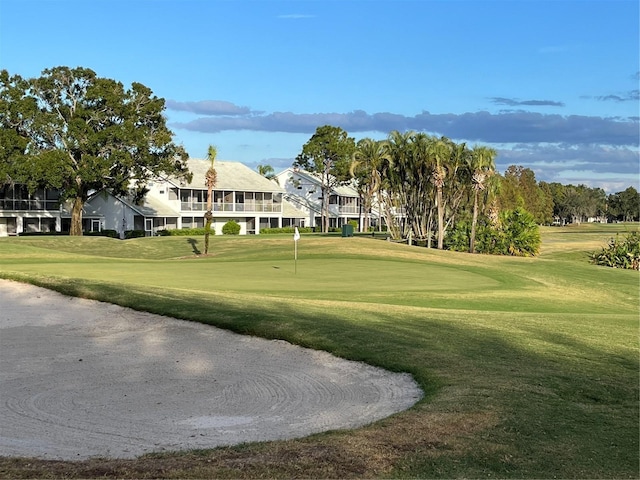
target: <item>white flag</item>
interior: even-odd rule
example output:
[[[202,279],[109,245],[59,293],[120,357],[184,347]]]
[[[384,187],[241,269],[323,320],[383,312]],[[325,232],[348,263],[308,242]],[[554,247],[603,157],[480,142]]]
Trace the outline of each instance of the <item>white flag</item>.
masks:
[[[300,239],[300,235],[298,229],[298,228],[296,225],[294,232],[294,241],[296,241],[296,242]]]

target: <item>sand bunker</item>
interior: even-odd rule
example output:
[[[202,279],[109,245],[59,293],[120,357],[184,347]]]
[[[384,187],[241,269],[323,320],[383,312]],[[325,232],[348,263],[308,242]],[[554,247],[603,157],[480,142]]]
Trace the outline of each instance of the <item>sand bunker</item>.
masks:
[[[294,438],[329,430],[359,427],[413,406],[423,393],[409,375],[392,373],[360,363],[342,360],[326,353],[297,347],[288,343],[238,335],[209,326],[136,311],[101,302],[63,296],[53,291],[0,279],[0,455],[72,460],[94,457],[131,458],[150,452],[209,448],[240,443]]]

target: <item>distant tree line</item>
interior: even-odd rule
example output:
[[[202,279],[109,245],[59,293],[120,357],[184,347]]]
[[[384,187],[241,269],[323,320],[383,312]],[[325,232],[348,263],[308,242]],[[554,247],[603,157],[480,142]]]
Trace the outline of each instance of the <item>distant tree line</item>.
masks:
[[[603,189],[536,181],[533,170],[520,166],[511,166],[501,175],[495,169],[496,151],[486,146],[469,147],[464,143],[457,143],[449,139],[418,132],[391,132],[385,140],[362,139],[357,142],[339,127],[325,126],[318,128],[297,157],[294,166],[316,173],[322,180],[323,228],[328,228],[328,195],[331,188],[339,184],[351,182],[359,192],[362,206],[361,221],[362,229],[367,231],[372,223],[371,212],[377,211],[392,236],[396,239],[407,239],[424,242],[426,246],[476,252],[527,255],[536,254],[539,246],[538,225],[577,223],[593,219],[600,221],[634,221],[640,219],[640,195],[632,188],[607,196]]]

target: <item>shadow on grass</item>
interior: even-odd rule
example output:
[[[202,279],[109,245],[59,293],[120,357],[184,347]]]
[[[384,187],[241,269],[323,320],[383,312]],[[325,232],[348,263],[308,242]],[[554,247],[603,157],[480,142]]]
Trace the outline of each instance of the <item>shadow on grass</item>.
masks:
[[[400,316],[391,309],[372,311],[351,309],[345,301],[344,310],[327,308],[317,304],[254,296],[212,294],[116,285],[102,282],[15,278],[70,295],[110,302],[140,310],[213,325],[243,334],[283,340],[306,347],[325,350],[343,358],[364,362],[391,370],[411,373],[426,393],[425,399],[406,415],[416,423],[463,414],[496,413],[498,420],[480,431],[462,427],[444,429],[436,445],[428,428],[411,431],[411,449],[398,449],[397,434],[392,434],[394,419],[367,428],[375,432],[377,455],[391,459],[387,476],[429,477],[478,476],[546,478],[638,478],[638,362],[627,349],[612,359],[610,353],[576,337],[554,333],[552,325],[543,324],[524,330],[516,340],[496,329],[481,325],[470,315],[466,322],[452,321],[450,313],[434,313],[426,310]],[[286,458],[279,472],[270,472],[272,476],[299,476],[299,460],[286,453],[287,445],[273,446]],[[349,461],[366,465],[372,453],[364,450],[352,452]],[[319,452],[328,443],[342,441],[343,433],[334,437],[314,437]],[[527,348],[526,338],[548,344],[549,349]],[[241,447],[248,456],[269,446]],[[317,461],[340,462],[337,458],[325,459],[318,453]],[[347,464],[337,476],[346,476]],[[238,476],[244,466],[229,475]],[[359,472],[370,477],[375,472]]]
[[[193,253],[196,255],[200,255],[202,253],[201,252],[197,246],[198,242],[197,240],[192,238],[188,238],[187,240],[187,244],[188,243],[191,245]]]

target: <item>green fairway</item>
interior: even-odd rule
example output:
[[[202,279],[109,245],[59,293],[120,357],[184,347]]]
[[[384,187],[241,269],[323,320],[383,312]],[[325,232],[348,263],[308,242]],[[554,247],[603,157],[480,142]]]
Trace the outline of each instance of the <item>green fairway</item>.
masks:
[[[29,237],[0,239],[0,277],[30,282],[71,294],[211,324],[249,334],[281,339],[413,375],[428,395],[411,410],[357,431],[321,434],[306,439],[124,461],[58,462],[55,467],[44,462],[0,459],[0,476],[31,476],[206,477],[347,477],[638,478],[639,384],[639,353],[640,277],[638,272],[597,267],[588,263],[588,254],[606,245],[607,240],[638,225],[587,225],[543,229],[541,257],[521,258],[463,254],[401,245],[365,237],[303,236],[298,243],[298,259],[295,263],[292,236],[212,237],[209,257],[202,256],[203,237],[159,237],[123,241],[105,238]]]

